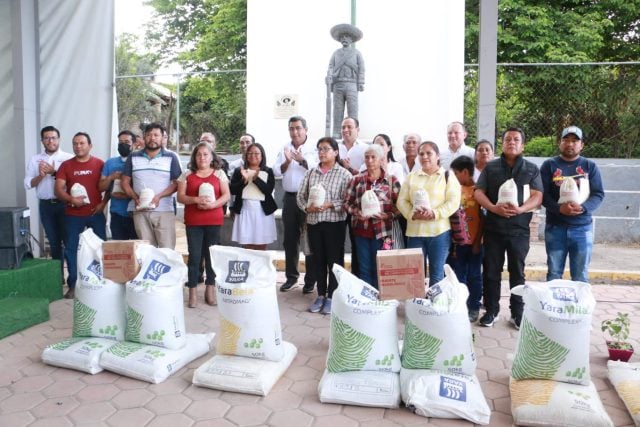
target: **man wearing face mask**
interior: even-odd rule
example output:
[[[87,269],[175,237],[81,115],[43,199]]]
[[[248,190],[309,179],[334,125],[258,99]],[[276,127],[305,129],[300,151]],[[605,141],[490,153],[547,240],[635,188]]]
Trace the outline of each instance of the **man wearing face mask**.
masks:
[[[110,214],[110,228],[112,239],[117,240],[124,240],[137,239],[132,214],[126,210],[131,199],[124,193],[120,184],[121,177],[125,162],[131,151],[136,138],[134,133],[128,130],[123,130],[118,135],[118,151],[119,155],[107,160],[102,171],[99,187],[101,191],[109,191],[111,195]]]

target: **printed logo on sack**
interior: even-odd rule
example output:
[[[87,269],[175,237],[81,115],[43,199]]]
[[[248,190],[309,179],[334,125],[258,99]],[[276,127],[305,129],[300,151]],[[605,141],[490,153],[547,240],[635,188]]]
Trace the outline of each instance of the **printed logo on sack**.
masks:
[[[429,288],[426,295],[429,299],[433,301],[436,297],[442,293],[442,289],[439,285],[435,285],[430,287]]]
[[[100,279],[102,276],[101,266],[99,261],[95,260],[94,260],[88,265],[87,270],[93,273],[96,277]]]
[[[553,298],[554,299],[559,301],[572,302],[578,303],[578,299],[576,294],[575,289],[568,287],[551,287]]]
[[[375,291],[371,289],[367,288],[363,286],[361,292],[360,291],[361,296],[366,298],[372,301],[377,301],[378,299],[378,292]]]
[[[463,402],[466,402],[466,383],[462,381],[450,377],[440,376],[440,385],[439,396]]]
[[[250,262],[248,261],[229,261],[228,266],[228,275],[226,279],[226,283],[245,283],[247,280],[249,272]]]
[[[170,271],[172,267],[159,261],[153,260],[150,264],[145,273],[142,279],[150,279],[156,282],[160,276]]]

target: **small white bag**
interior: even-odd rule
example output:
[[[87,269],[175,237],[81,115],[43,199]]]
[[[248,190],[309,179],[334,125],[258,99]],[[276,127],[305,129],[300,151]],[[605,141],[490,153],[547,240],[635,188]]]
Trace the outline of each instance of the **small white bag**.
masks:
[[[212,202],[216,200],[216,199],[213,185],[205,182],[206,183],[202,183],[199,187],[198,196],[201,197],[207,197],[211,203]]]
[[[572,178],[563,179],[559,191],[559,195],[558,204],[568,203],[570,202],[579,203],[580,197],[580,190],[576,181]]]
[[[361,206],[362,216],[367,217],[371,217],[377,214],[381,214],[381,207],[380,202],[375,192],[371,189],[364,192],[361,198]]]
[[[518,199],[518,191],[516,183],[512,178],[506,181],[499,187],[497,204],[509,204],[515,206],[519,206]]]
[[[145,188],[140,191],[139,199],[139,203],[136,209],[139,210],[149,210],[157,208],[152,202],[155,196],[155,192],[150,188]]]
[[[430,199],[429,195],[427,191],[423,189],[419,189],[414,191],[412,199],[413,203],[413,208],[414,212],[421,209],[431,209]]]
[[[316,184],[310,187],[309,192],[307,207],[320,207],[325,203],[326,199],[326,190],[322,184]]]
[[[70,191],[70,195],[73,197],[83,197],[84,199],[85,204],[89,204],[90,202],[86,188],[82,185],[78,183],[74,183],[71,188]]]

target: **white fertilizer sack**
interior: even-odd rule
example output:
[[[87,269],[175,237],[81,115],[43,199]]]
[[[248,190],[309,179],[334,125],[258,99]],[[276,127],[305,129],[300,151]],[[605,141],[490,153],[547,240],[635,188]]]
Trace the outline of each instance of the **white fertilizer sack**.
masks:
[[[608,377],[628,410],[636,426],[640,426],[640,363],[630,363],[610,360],[607,364],[608,370]]]
[[[124,286],[102,277],[102,240],[89,228],[80,235],[77,260],[77,279],[74,303],[73,318],[73,337],[100,337],[120,341],[124,340],[126,322],[125,309],[125,290]]]
[[[588,385],[580,385],[564,383],[548,380],[516,380],[510,379],[511,410],[515,425],[520,426],[587,427],[612,427],[613,423],[603,407],[595,386],[590,381]]]
[[[477,362],[473,344],[473,337],[468,317],[466,301],[468,297],[468,290],[466,286],[458,282],[455,274],[449,266],[445,265],[445,279],[435,285],[430,287],[426,299],[417,298],[406,301],[405,309],[406,315],[404,341],[402,356],[402,367],[409,369],[433,369],[453,373],[471,375],[475,373]]]
[[[355,371],[334,373],[325,370],[318,386],[318,391],[320,402],[362,406],[369,407],[398,408],[400,403],[400,387],[399,374],[394,372]]]
[[[99,363],[101,355],[107,349],[116,344],[115,341],[103,338],[90,338],[72,337],[48,346],[43,350],[42,357],[42,361],[47,364],[60,367],[77,370],[91,374],[95,374],[104,370]]]
[[[590,285],[586,283],[563,280],[554,280],[546,283],[521,285],[513,288],[511,293],[523,296],[525,305],[512,368],[512,377],[517,380],[526,379],[545,379],[585,385],[590,384],[589,360],[591,323],[595,304]]]
[[[223,246],[212,246],[210,251],[214,270],[216,274],[216,285],[218,308],[220,319],[220,327],[216,349],[218,355],[232,355],[277,361],[281,360],[284,356],[281,325],[276,292],[276,271],[272,261],[270,252],[250,250],[240,248]]]
[[[186,334],[185,344],[182,348],[175,350],[137,343],[129,342],[121,342],[114,345],[101,354],[100,365],[105,369],[129,377],[156,384],[160,383],[194,360],[208,353],[214,334]]]
[[[519,206],[518,199],[518,191],[516,183],[513,179],[509,179],[502,184],[499,188],[498,193],[498,199],[496,204],[509,204],[513,206]]]
[[[429,370],[403,369],[400,373],[400,382],[402,399],[407,407],[417,414],[425,417],[446,418],[460,418],[468,420],[475,424],[488,425],[490,421],[491,411],[488,406],[478,379],[475,375],[461,375]]]
[[[185,337],[186,333],[184,315],[183,292],[182,288],[187,276],[187,268],[180,254],[170,249],[162,248],[149,248],[142,263],[140,272],[134,279],[126,284],[126,316],[127,320],[125,337],[127,341],[154,345],[171,349],[181,349],[185,344]]]
[[[255,395],[266,396],[286,371],[297,354],[297,348],[289,342],[283,342],[284,357],[279,361],[272,361],[239,356],[217,355],[206,362],[195,371],[192,382],[197,386],[220,390],[250,394]]]
[[[335,264],[333,270],[338,279],[339,285],[333,295],[329,352],[327,358],[327,370],[332,373],[350,371],[375,371],[398,372],[400,368],[397,329],[397,320],[396,309],[399,303],[395,300],[375,301],[370,300],[369,296],[374,294],[370,286]]]

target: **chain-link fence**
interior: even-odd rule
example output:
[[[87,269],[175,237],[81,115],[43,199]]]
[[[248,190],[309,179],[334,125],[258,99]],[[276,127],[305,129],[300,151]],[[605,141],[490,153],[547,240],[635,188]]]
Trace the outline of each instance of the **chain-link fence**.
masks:
[[[556,143],[562,128],[572,124],[579,126],[584,132],[585,147],[583,153],[590,157],[640,158],[640,126],[638,120],[640,116],[640,62],[629,63],[541,64],[499,64],[497,72],[496,121],[496,135],[500,135],[505,128],[515,126],[523,129],[528,140],[526,151],[527,155],[550,156],[556,153]],[[478,66],[467,66],[465,71],[465,122],[468,126],[470,141],[475,141],[478,85]]]

